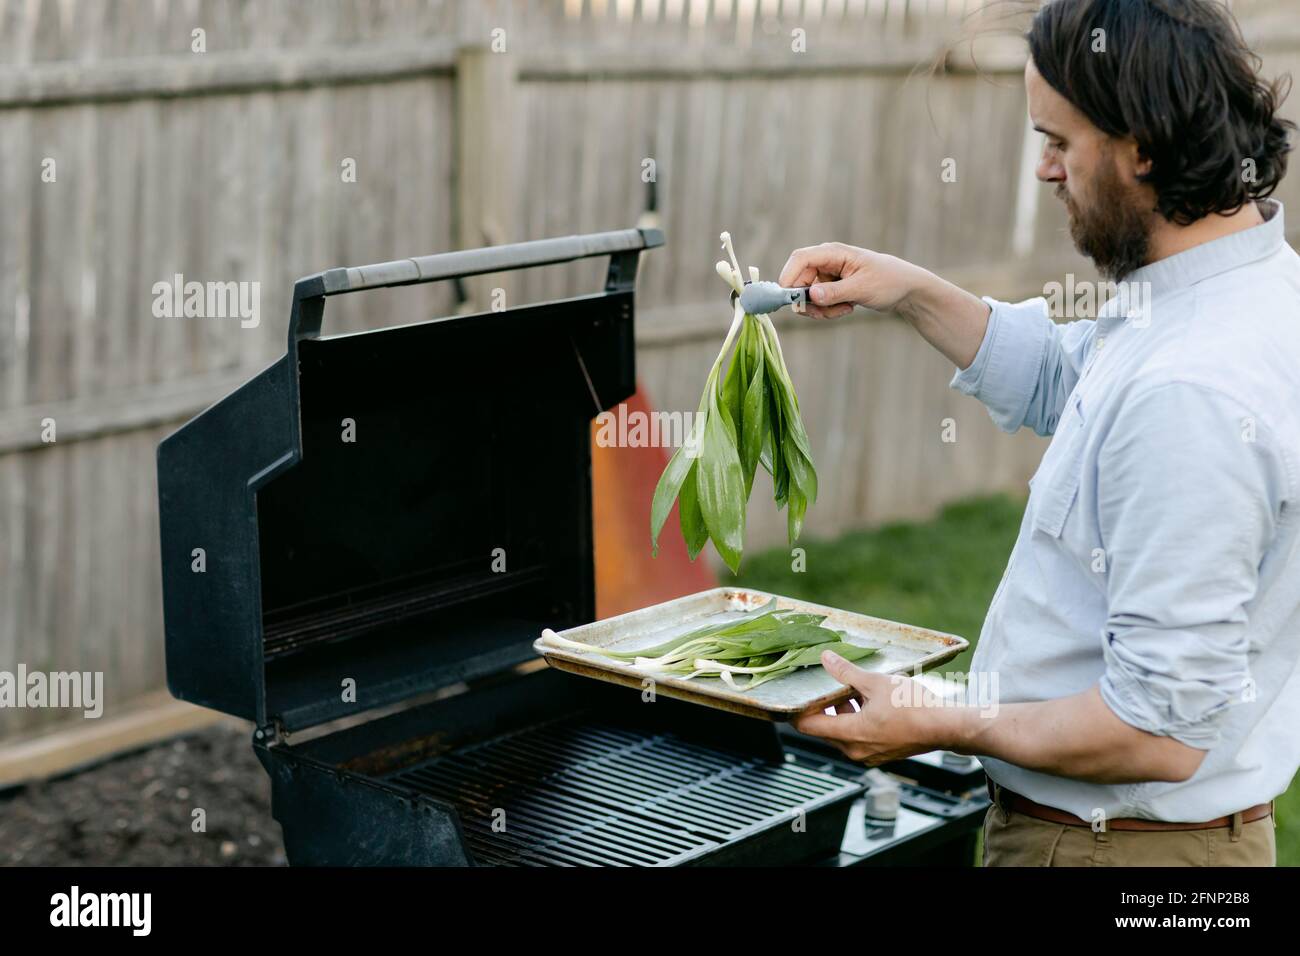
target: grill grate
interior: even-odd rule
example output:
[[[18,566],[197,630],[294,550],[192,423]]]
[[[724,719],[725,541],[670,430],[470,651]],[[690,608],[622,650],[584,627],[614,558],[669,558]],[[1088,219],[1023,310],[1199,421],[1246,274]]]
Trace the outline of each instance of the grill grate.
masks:
[[[701,746],[667,733],[645,733],[568,718],[487,741],[392,774],[392,781],[456,805],[475,859],[482,864],[539,866],[674,865],[707,855],[717,848],[775,826],[790,826],[797,812],[808,813],[858,790],[858,786],[806,765],[794,756],[779,764]]]

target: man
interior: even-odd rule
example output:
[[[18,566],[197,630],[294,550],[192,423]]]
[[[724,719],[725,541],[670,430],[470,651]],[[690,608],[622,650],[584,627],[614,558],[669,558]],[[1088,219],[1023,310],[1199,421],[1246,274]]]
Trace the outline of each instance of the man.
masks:
[[[779,278],[783,286],[811,285],[812,314],[836,318],[858,305],[899,314],[958,367],[952,386],[981,400],[1004,431],[1027,427],[1053,438],[1034,477],[1020,534],[984,625],[971,670],[998,675],[999,708],[937,706],[932,696],[915,702],[899,681],[829,658],[825,666],[857,692],[861,706],[800,718],[798,729],[832,740],[851,757],[872,764],[938,748],[981,756],[995,800],[984,823],[986,865],[1274,865],[1275,849],[1270,805],[1300,767],[1300,261],[1284,240],[1283,207],[1267,198],[1285,172],[1289,124],[1277,119],[1278,89],[1261,83],[1234,24],[1214,0],[1052,0],[1033,19],[1025,77],[1031,120],[1047,139],[1036,175],[1066,204],[1074,242],[1105,277],[1141,294],[1116,296],[1091,320],[1055,325],[1042,298],[1015,305],[974,297],[914,265],[883,254],[834,243],[794,251]]]

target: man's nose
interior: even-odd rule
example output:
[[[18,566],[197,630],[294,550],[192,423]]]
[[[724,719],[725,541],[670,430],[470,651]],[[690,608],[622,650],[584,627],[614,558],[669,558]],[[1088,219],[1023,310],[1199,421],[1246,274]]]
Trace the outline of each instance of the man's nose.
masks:
[[[1045,151],[1041,157],[1036,169],[1036,176],[1039,181],[1046,183],[1065,182],[1065,171],[1062,164]]]

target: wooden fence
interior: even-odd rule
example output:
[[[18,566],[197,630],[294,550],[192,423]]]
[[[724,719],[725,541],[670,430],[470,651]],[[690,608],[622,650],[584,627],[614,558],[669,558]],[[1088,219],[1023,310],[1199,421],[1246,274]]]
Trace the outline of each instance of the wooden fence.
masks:
[[[642,383],[658,408],[692,410],[729,314],[714,267],[720,230],[732,231],[742,258],[773,277],[793,247],[833,239],[889,250],[935,268],[981,293],[1018,298],[1083,265],[1068,245],[1059,208],[1031,178],[1037,141],[1026,127],[1020,41],[1006,39],[1016,21],[960,0],[658,0],[472,2],[432,0],[0,0],[0,669],[105,671],[108,712],[163,685],[154,448],[176,425],[283,352],[292,280],[325,267],[657,221],[669,245],[646,256],[639,286],[638,360]],[[956,496],[1001,489],[1021,490],[1043,447],[1033,436],[1002,437],[978,405],[947,390],[952,368],[894,319],[862,313],[837,324],[782,321],[787,353],[812,435],[824,493],[807,522],[814,538],[891,518],[923,515]],[[495,287],[513,303],[576,293],[600,282],[599,263],[466,282],[460,302],[451,287],[425,287],[331,301],[326,330],[349,331],[483,306]],[[260,320],[155,318],[153,285],[179,274],[187,280],[258,283]],[[1285,5],[1239,3],[1272,71],[1295,69],[1299,34]],[[67,715],[60,711],[0,710],[0,738],[41,729]],[[755,507],[750,547],[781,541],[777,516]],[[945,421],[955,422],[957,442],[942,441]]]

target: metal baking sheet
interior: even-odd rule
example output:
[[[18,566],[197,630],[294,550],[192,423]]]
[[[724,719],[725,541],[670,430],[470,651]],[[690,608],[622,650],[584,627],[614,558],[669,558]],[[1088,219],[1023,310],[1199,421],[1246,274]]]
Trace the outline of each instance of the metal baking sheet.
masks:
[[[617,646],[621,650],[634,650],[663,643],[674,636],[713,623],[740,619],[776,598],[778,609],[792,609],[828,615],[824,624],[846,633],[848,642],[879,648],[878,652],[856,663],[864,669],[887,674],[921,671],[950,660],[968,647],[968,641],[961,637],[746,588],[720,587],[559,632],[563,638],[595,647]],[[764,684],[750,692],[734,690],[718,679],[700,678],[687,681],[680,676],[649,670],[598,654],[552,646],[539,637],[533,648],[555,668],[600,680],[640,688],[648,677],[655,681],[655,693],[756,718],[782,722],[811,709],[822,709],[846,700],[852,692],[820,667],[812,667]]]

